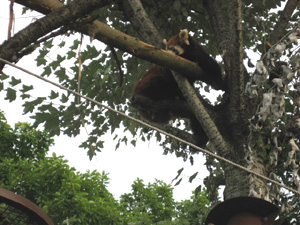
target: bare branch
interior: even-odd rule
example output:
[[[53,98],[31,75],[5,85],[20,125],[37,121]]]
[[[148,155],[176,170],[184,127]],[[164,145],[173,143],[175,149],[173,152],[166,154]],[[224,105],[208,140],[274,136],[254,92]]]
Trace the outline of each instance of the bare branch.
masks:
[[[61,1],[57,0],[30,0],[32,1],[24,0],[15,0],[16,3],[20,4],[43,14],[47,14],[56,9],[63,6],[64,5]]]
[[[13,27],[14,19],[14,12],[13,8],[14,4],[14,0],[11,0],[10,5],[10,13],[9,18],[8,33],[8,38],[12,37],[11,36],[11,32]]]
[[[177,73],[173,73],[173,75],[175,79],[189,106],[193,112],[194,115],[198,121],[201,125],[207,136],[214,146],[217,151],[219,155],[225,155],[225,154],[227,150],[227,146],[225,141],[219,131],[217,127],[213,121],[202,103],[187,79],[179,74]]]
[[[142,40],[157,47],[163,48],[163,41],[159,33],[153,23],[148,16],[140,0],[131,0],[123,1],[123,0],[118,4],[122,4],[122,7],[124,11],[124,14],[134,27],[137,32],[140,36]]]

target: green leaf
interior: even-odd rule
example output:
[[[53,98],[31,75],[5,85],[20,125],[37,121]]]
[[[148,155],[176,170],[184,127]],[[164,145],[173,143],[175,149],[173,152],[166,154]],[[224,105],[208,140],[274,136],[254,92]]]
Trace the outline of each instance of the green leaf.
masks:
[[[30,102],[26,102],[23,104],[24,110],[23,108],[23,113],[26,114],[29,112],[33,112],[35,105]]]
[[[45,48],[44,49],[40,49],[39,52],[39,56],[36,58],[37,66],[46,65],[47,62],[45,58],[46,54],[50,51]]]
[[[26,102],[23,104],[24,110],[23,109],[24,114],[27,114],[29,112],[33,112],[33,109],[38,105],[42,103],[46,98],[44,97],[40,97],[35,100],[30,102]]]
[[[36,113],[35,116],[30,117],[35,119],[35,121],[34,126],[38,126],[40,124],[44,124],[44,128],[49,131],[50,136],[58,135],[60,133],[59,124],[60,121],[57,113],[52,113],[54,112],[48,113],[49,112],[45,112],[41,113]]]
[[[72,51],[68,51],[70,52],[67,52],[67,59],[76,58],[77,55],[76,52]]]
[[[15,86],[21,83],[21,79],[17,79],[13,76],[12,75],[11,80],[9,83],[10,84],[13,86]]]
[[[7,91],[6,96],[6,98],[5,99],[10,101],[8,102],[11,102],[15,100],[16,98],[16,90],[15,90],[11,88],[7,88],[6,91]]]
[[[19,90],[24,93],[33,89],[33,85],[27,86],[28,85],[23,85],[23,89]]]
[[[50,75],[52,71],[50,67],[49,66],[45,66],[47,67],[44,67],[44,70],[42,74],[40,75],[43,76],[49,76]]]
[[[67,95],[63,94],[62,93],[61,101],[62,103],[66,103],[68,100],[69,99]]]
[[[74,45],[69,48],[73,50],[78,49],[79,44],[82,42],[78,40],[74,40],[73,44]]]
[[[54,92],[52,89],[50,96],[49,97],[50,99],[54,99],[58,97],[59,95],[59,93],[58,92]]]
[[[177,175],[172,181],[172,182],[177,179],[178,179],[178,178],[181,174],[183,172],[184,168],[182,168],[177,171]]]
[[[49,39],[51,40],[48,40],[43,43],[44,47],[49,48],[53,47],[53,39]]]
[[[195,178],[197,176],[198,172],[196,172],[196,173],[192,175],[189,179],[189,182],[192,183],[192,182]]]
[[[57,68],[58,67],[60,66],[60,62],[58,61],[52,61],[49,65],[51,68],[52,69],[55,71]]]
[[[58,45],[60,48],[64,47],[66,42],[65,41],[60,41],[62,42]]]
[[[46,65],[47,61],[46,62],[45,58],[39,57],[35,60],[37,61],[37,66]]]
[[[176,183],[174,186],[177,186],[181,183],[182,179],[181,177],[180,180],[177,182]]]
[[[26,99],[32,97],[28,94],[22,94],[19,96],[23,99]]]
[[[136,144],[136,140],[133,140],[130,142],[135,148]]]
[[[195,195],[197,196],[199,192],[200,194],[202,187],[200,184],[195,190]]]
[[[65,68],[60,68],[59,70],[55,71],[55,73],[59,79],[59,82],[62,82],[67,80],[68,78],[67,74],[66,76],[66,72]]]
[[[95,146],[91,145],[90,146],[90,147],[87,153],[89,157],[90,160],[92,160],[92,158],[96,155],[95,150],[96,150]]]
[[[4,80],[8,78],[9,78],[9,76],[3,73],[0,75],[0,80]]]

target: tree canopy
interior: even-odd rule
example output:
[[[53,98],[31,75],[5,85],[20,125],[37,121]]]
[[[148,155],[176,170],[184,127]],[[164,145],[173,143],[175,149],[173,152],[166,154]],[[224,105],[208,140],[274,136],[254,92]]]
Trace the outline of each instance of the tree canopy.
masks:
[[[38,1],[15,0],[15,2],[46,15],[10,38],[0,46],[0,58],[15,62],[34,51],[40,52],[35,63],[43,69],[42,76],[47,77],[74,91],[78,91],[83,95],[134,117],[138,118],[137,110],[130,104],[133,87],[140,77],[150,66],[149,62],[170,68],[188,104],[167,104],[172,112],[174,106],[191,111],[203,129],[208,141],[200,146],[219,156],[218,161],[211,155],[207,157],[207,167],[211,174],[206,179],[206,187],[210,191],[211,201],[217,201],[215,192],[221,184],[225,186],[224,195],[225,199],[240,196],[253,196],[270,200],[282,206],[282,211],[295,220],[300,216],[293,209],[298,203],[295,193],[299,194],[300,182],[298,171],[299,167],[299,98],[300,94],[298,37],[300,32],[298,26],[299,2],[295,0],[248,1],[236,0],[223,1],[219,0],[197,0],[153,1],[127,0],[126,1],[74,0],[65,5],[61,2],[48,0]],[[24,113],[30,113],[35,121],[34,126],[44,125],[51,135],[58,135],[62,133],[75,137],[83,125],[92,127],[88,140],[81,145],[92,157],[105,146],[103,135],[110,132],[115,136],[116,148],[122,142],[134,145],[140,139],[145,141],[154,138],[159,141],[165,154],[172,153],[192,162],[195,149],[133,122],[128,118],[98,107],[94,102],[65,93],[51,91],[48,96],[30,100],[30,91],[35,87],[23,85],[20,96],[24,103]],[[224,89],[215,100],[210,100],[204,95],[213,93],[214,88],[201,81],[205,72],[195,64],[163,50],[162,39],[171,37],[185,27],[222,66],[224,78]],[[195,145],[200,137],[191,133],[191,126],[185,118],[179,118],[170,124],[161,128]],[[2,75],[1,80],[10,79],[11,88],[0,86],[0,90],[6,91],[8,101],[16,100],[16,91],[13,87],[20,87],[23,81],[12,76]],[[181,74],[188,74],[198,76],[199,80],[193,89]],[[83,44],[81,38],[76,38],[77,31],[88,36],[92,43]],[[66,49],[64,53],[56,53],[56,59],[46,57],[57,47]],[[278,185],[285,185],[295,194],[288,194]],[[104,50],[95,46],[98,41],[102,42],[107,46]],[[134,137],[129,140],[125,132],[130,132]],[[164,103],[156,102],[156,107],[165,107]],[[148,99],[144,99],[142,103],[153,103]],[[230,161],[224,161],[220,156]]]
[[[127,193],[122,195],[119,201],[114,198],[107,188],[110,179],[106,173],[100,173],[96,171],[88,171],[85,173],[80,173],[68,165],[68,161],[61,156],[57,156],[53,153],[52,157],[46,157],[49,147],[54,142],[45,131],[36,130],[27,123],[17,123],[14,129],[9,126],[3,114],[0,112],[0,125],[1,149],[2,155],[0,163],[0,186],[25,197],[39,206],[45,211],[55,224],[159,224],[199,224],[204,223],[205,217],[208,211],[210,203],[204,190],[195,195],[189,200],[182,202],[175,202],[173,195],[173,188],[162,181],[157,180],[156,182],[145,185],[143,180],[137,179],[132,185],[132,193]],[[37,143],[41,146],[39,154],[33,157],[37,150],[35,147]],[[5,151],[11,154],[4,154]],[[34,146],[29,149],[28,146]]]

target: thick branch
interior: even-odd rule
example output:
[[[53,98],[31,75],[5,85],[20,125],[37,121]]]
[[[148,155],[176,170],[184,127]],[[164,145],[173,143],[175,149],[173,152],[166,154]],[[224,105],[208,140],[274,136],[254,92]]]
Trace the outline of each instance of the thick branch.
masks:
[[[274,45],[276,43],[285,35],[287,26],[288,26],[290,19],[293,13],[297,6],[298,6],[299,2],[298,0],[288,0],[284,9],[280,13],[280,18],[273,31],[270,36],[269,41],[271,45]]]
[[[126,17],[131,23],[137,32],[140,36],[142,40],[157,47],[161,48],[165,47],[163,45],[163,41],[159,33],[154,25],[148,16],[140,0],[128,0],[126,1],[122,0],[121,2],[123,10]]]
[[[75,0],[67,5],[57,9],[48,15],[42,18],[31,24],[16,34],[11,38],[4,42],[0,47],[0,57],[8,60],[13,61],[17,60],[16,56],[19,51],[28,46],[39,38],[56,29],[83,16],[93,11],[110,3],[110,1],[106,0]],[[0,72],[3,68],[4,64],[0,62]]]
[[[116,47],[122,50],[138,57],[152,62],[169,68],[179,72],[183,74],[187,77],[193,80],[202,80],[203,77],[205,77],[205,72],[195,63],[189,61],[178,56],[143,42],[134,37],[130,36],[112,28],[103,23],[99,21],[95,21],[93,25],[81,27],[76,30],[85,34],[96,33],[95,38],[111,46]],[[17,2],[21,3],[24,1],[17,0]],[[211,84],[213,88],[218,89],[218,88]],[[38,0],[33,0],[29,2],[35,2]],[[87,5],[86,1],[83,5]],[[91,29],[96,29],[92,32]],[[35,39],[30,40],[34,41]],[[8,58],[1,56],[4,58]]]
[[[35,0],[31,1],[27,0],[15,0],[16,3],[20,4],[43,14],[47,14],[56,9],[63,6],[64,5],[61,1],[57,0]]]
[[[198,96],[186,78],[177,73],[173,73],[175,79],[188,104],[196,118],[201,125],[209,139],[211,141],[215,148],[218,154],[220,154],[224,156],[227,150],[226,142],[225,141],[222,136],[217,127],[206,110],[204,106],[200,100]]]

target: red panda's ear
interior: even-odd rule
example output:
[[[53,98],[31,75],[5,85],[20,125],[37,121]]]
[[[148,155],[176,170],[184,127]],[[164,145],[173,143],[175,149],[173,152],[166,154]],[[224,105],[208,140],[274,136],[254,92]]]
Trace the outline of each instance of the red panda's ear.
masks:
[[[179,38],[183,40],[185,43],[185,44],[190,45],[188,38],[189,36],[188,35],[188,31],[189,30],[186,29],[182,30],[179,34]]]
[[[163,39],[163,44],[166,45],[167,45],[167,40],[165,39]]]

